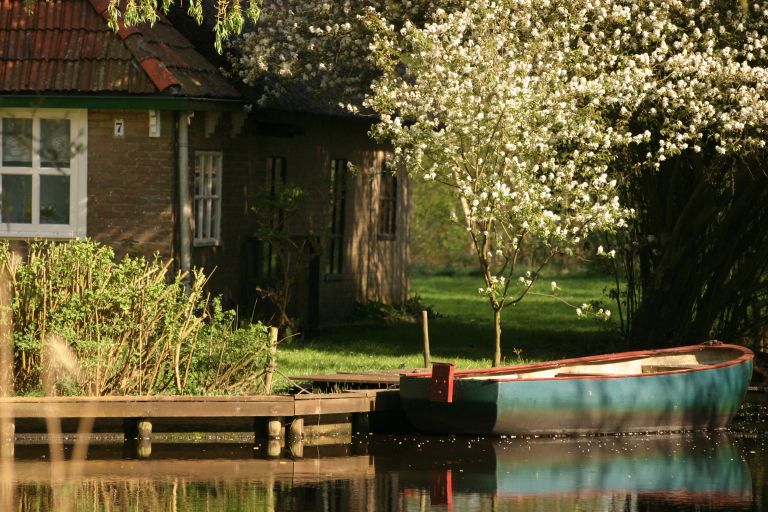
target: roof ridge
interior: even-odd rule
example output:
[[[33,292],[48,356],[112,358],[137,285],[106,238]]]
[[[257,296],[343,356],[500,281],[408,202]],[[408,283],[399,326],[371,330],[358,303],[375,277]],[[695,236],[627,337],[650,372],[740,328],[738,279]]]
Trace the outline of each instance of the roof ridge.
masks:
[[[159,56],[145,45],[141,45],[147,54],[139,55],[135,50],[136,46],[127,44],[126,47],[136,60],[158,90],[162,92],[171,87],[181,85],[178,79],[169,69]],[[124,43],[130,36],[137,35],[144,39],[144,34],[138,26],[126,26],[122,20],[118,20],[118,27],[117,34]],[[110,18],[108,11],[110,0],[89,0],[96,12],[108,22]]]

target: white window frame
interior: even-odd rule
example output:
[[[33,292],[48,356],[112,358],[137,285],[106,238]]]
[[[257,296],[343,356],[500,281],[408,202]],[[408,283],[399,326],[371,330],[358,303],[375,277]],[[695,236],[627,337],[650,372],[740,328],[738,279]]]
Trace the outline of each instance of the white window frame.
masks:
[[[87,150],[88,144],[87,109],[27,109],[5,108],[0,110],[0,119],[8,117],[32,119],[32,167],[3,167],[2,150],[2,125],[0,121],[0,175],[32,175],[32,223],[12,223],[3,221],[0,209],[0,238],[40,238],[61,239],[84,238],[87,232]],[[40,119],[70,119],[70,143],[77,145],[79,149],[70,157],[70,168],[40,167]],[[69,224],[40,224],[40,176],[70,176],[69,217]],[[0,195],[3,182],[0,178]]]
[[[216,246],[220,244],[221,222],[221,208],[222,196],[221,192],[223,167],[223,151],[195,151],[193,211],[194,226],[193,247]],[[211,176],[215,167],[215,179]],[[198,186],[198,179],[203,180]],[[213,193],[214,187],[217,193]]]

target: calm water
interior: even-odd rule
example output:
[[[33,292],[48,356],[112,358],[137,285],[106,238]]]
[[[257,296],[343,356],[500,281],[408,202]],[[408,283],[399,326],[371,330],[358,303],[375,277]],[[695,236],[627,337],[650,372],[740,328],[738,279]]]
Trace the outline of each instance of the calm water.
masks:
[[[729,433],[546,439],[496,439],[460,437],[372,436],[355,437],[351,443],[296,447],[282,447],[279,457],[268,457],[269,446],[243,442],[209,443],[153,443],[149,460],[139,460],[121,446],[101,443],[91,444],[86,462],[51,464],[46,444],[22,443],[15,447],[15,462],[0,480],[0,497],[17,511],[301,511],[628,511],[768,511],[768,406],[746,405]]]

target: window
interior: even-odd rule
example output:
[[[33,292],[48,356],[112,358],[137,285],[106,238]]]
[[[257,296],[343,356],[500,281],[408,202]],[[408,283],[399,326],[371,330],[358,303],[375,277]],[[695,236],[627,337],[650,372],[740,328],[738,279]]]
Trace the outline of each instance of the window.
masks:
[[[382,167],[380,175],[378,225],[378,236],[379,240],[394,240],[396,236],[397,216],[397,178],[388,168],[386,161]]]
[[[268,198],[275,201],[285,185],[286,179],[286,163],[284,157],[268,157],[266,160],[266,193]],[[270,243],[266,241],[261,241],[260,248],[259,277],[264,280],[272,280],[277,278],[278,274],[278,255],[274,246]],[[270,229],[277,231],[283,231],[285,220],[285,211],[281,208],[273,212],[274,216],[269,220],[270,224]]]
[[[343,255],[344,241],[344,231],[346,204],[346,183],[347,161],[335,159],[331,161],[330,190],[330,198],[331,216],[329,230],[329,246],[326,270],[326,274],[341,274],[344,267]]]
[[[197,151],[195,155],[195,169],[194,216],[195,222],[193,242],[195,246],[203,246],[218,245],[220,238],[221,210],[221,191],[223,156],[221,152],[209,151]]]
[[[15,237],[73,238],[86,236],[87,202],[87,157],[86,153],[87,133],[87,113],[83,110],[40,109],[36,110],[14,109],[2,109],[0,113],[0,235]]]

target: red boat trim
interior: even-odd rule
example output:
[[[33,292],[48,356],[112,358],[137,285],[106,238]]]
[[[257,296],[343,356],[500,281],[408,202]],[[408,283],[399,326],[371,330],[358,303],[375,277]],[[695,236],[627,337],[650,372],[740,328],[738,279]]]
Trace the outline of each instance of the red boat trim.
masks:
[[[552,369],[583,363],[615,362],[682,352],[692,352],[710,350],[732,350],[741,352],[741,356],[730,359],[721,363],[692,368],[642,374],[576,375],[565,377],[537,378],[521,379],[517,377],[501,375],[497,378],[491,378],[486,381],[493,382],[532,381],[577,379],[588,380],[601,380],[632,377],[651,377],[661,375],[683,373],[717,369],[741,364],[754,358],[754,353],[749,349],[743,346],[730,344],[710,345],[695,345],[671,348],[617,353],[566,359],[515,366],[461,370],[455,371],[454,378],[459,379],[468,377],[503,374]],[[408,377],[431,378],[431,372],[418,372],[404,375]]]

